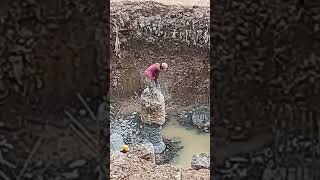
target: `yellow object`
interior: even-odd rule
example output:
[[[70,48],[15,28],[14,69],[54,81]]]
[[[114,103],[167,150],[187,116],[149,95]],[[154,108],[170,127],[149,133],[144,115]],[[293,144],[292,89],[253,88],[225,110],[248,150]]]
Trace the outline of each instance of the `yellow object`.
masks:
[[[122,151],[127,152],[129,151],[129,149],[128,145],[123,145],[122,147]]]

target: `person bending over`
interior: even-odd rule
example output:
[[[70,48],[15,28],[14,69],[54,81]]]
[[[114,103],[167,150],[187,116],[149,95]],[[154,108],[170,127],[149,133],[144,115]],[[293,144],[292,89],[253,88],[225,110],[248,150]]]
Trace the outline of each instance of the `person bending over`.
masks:
[[[158,87],[159,83],[158,85],[158,80],[160,72],[164,72],[167,71],[168,67],[168,64],[163,62],[164,63],[155,63],[149,66],[144,72],[144,74],[148,80],[152,83],[155,83]]]

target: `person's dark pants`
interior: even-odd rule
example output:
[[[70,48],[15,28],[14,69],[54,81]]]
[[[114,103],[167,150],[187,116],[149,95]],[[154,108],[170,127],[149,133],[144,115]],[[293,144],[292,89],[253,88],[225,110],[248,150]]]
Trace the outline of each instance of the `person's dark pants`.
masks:
[[[152,80],[147,77],[149,76],[146,76],[147,84],[147,86],[152,93],[154,89],[155,88],[159,87],[159,83],[157,79],[156,80]]]

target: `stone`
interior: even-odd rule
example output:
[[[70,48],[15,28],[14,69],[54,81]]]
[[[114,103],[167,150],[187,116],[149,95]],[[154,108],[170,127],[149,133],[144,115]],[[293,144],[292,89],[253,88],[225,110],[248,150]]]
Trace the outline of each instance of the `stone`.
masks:
[[[112,134],[111,133],[110,140],[110,151],[113,152],[117,152],[121,151],[123,144],[124,146],[124,141],[122,136],[120,134],[116,133]]]
[[[195,111],[192,115],[192,123],[199,129],[204,132],[210,132],[210,112],[208,110],[204,109],[199,109]]]
[[[210,158],[207,154],[203,153],[196,153],[198,154],[194,154],[192,157],[191,167],[196,170],[203,169],[210,169]]]
[[[161,132],[162,128],[160,125],[154,123],[148,124],[149,123],[144,123],[142,132],[145,142],[149,142],[153,144],[155,152],[157,154],[162,152],[165,150],[166,146],[163,140]]]
[[[155,151],[154,147],[152,143],[143,143],[145,144],[140,144],[133,146],[130,152],[130,154],[133,154],[140,158],[144,159],[153,163],[155,163]]]
[[[161,125],[163,125],[165,121],[165,102],[164,97],[160,90],[156,87],[148,87],[142,92],[141,97],[141,102],[140,100],[141,106],[141,121],[145,123],[153,123]]]

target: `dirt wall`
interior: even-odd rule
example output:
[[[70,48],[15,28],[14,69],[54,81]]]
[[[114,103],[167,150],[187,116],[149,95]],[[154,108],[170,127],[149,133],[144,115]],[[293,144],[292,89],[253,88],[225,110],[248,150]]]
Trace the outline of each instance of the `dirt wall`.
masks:
[[[75,92],[86,94],[94,94],[101,97],[104,93],[102,85],[97,82],[106,81],[106,64],[107,59],[102,57],[107,53],[103,49],[105,46],[104,38],[105,34],[105,25],[102,17],[93,9],[97,8],[94,4],[75,1],[42,1],[38,3],[31,1],[13,1],[10,6],[10,10],[6,12],[2,12],[1,31],[5,35],[0,38],[0,62],[1,66],[0,73],[0,104],[6,104],[11,103],[26,106],[36,106],[41,109],[54,108],[77,100]],[[51,103],[55,107],[48,107]],[[92,88],[93,83],[98,85]],[[87,15],[89,18],[82,18]]]
[[[141,93],[143,86],[141,73],[151,64],[157,62],[167,62],[169,65],[169,70],[165,75],[161,75],[160,80],[165,87],[172,98],[180,102],[188,103],[197,101],[204,102],[208,101],[209,91],[209,8],[201,7],[187,7],[166,5],[154,2],[119,2],[111,4],[111,33],[112,55],[111,76],[112,98],[127,97],[134,95],[134,91]]]

